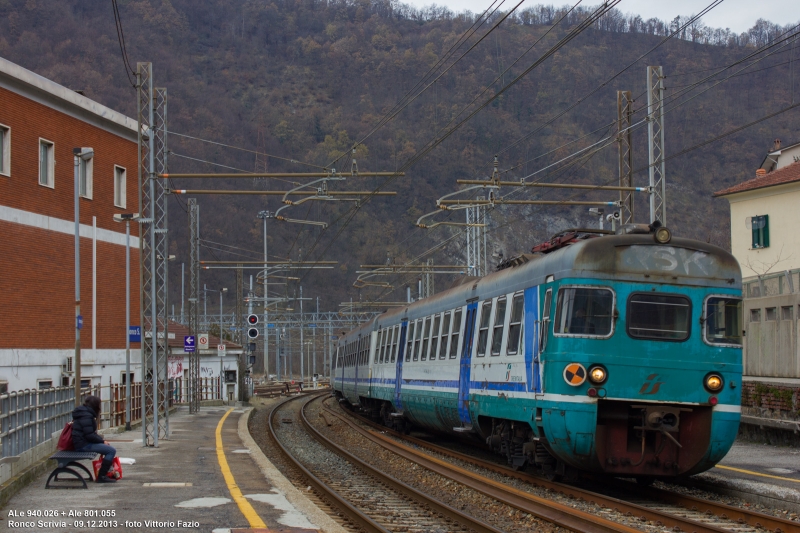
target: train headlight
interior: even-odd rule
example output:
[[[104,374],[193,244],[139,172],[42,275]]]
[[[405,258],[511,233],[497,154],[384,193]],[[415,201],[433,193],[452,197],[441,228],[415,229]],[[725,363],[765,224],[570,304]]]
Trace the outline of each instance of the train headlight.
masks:
[[[589,368],[589,380],[594,384],[600,384],[604,383],[607,379],[608,375],[606,370],[603,366],[599,365],[595,365]]]
[[[707,390],[713,393],[721,392],[724,384],[723,378],[718,374],[714,373],[710,373],[705,377],[704,381],[704,385]]]
[[[661,244],[668,244],[671,240],[671,232],[667,227],[661,226],[656,229],[654,233],[654,237],[655,241]]]

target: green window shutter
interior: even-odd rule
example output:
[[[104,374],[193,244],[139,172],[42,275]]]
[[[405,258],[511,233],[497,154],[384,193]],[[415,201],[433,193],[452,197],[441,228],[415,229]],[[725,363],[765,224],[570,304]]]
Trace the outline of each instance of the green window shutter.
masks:
[[[763,215],[764,222],[762,230],[762,247],[770,247],[769,234],[769,219],[768,215]]]

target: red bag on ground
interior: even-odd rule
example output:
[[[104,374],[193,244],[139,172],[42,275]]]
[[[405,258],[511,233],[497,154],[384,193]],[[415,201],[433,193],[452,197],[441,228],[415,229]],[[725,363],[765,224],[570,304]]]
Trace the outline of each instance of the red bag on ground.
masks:
[[[112,466],[109,470],[107,477],[114,479],[122,479],[122,470],[121,463],[118,457],[115,456],[112,462]],[[92,462],[94,474],[96,480],[103,461],[102,455],[100,458],[96,459]]]
[[[57,449],[61,451],[74,451],[74,447],[72,439],[72,422],[65,423],[65,425],[58,440]]]

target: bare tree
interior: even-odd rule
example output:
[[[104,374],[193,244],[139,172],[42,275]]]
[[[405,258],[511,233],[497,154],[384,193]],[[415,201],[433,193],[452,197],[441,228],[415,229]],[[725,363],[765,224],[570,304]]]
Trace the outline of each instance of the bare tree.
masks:
[[[766,296],[763,281],[763,277],[769,273],[778,263],[783,262],[791,258],[792,254],[786,257],[782,257],[783,253],[783,245],[774,260],[771,262],[767,262],[755,260],[753,261],[748,257],[745,262],[744,266],[753,272],[759,280],[759,296]]]

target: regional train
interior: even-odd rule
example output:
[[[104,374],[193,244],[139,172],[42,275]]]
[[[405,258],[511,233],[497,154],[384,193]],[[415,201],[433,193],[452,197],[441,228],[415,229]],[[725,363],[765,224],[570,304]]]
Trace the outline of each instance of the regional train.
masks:
[[[625,224],[612,234],[600,235],[578,230],[563,234],[519,257],[501,264],[496,272],[480,278],[469,278],[439,294],[386,312],[338,338],[331,370],[333,392],[341,402],[403,432],[415,427],[479,438],[516,468],[534,467],[553,479],[575,470],[636,478],[641,481],[689,475],[708,470],[725,456],[737,434],[741,411],[742,341],[741,269],[732,254],[707,243],[673,237],[668,229],[657,225]]]

